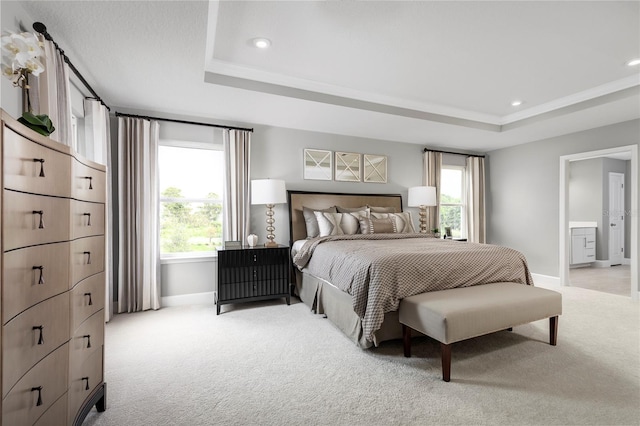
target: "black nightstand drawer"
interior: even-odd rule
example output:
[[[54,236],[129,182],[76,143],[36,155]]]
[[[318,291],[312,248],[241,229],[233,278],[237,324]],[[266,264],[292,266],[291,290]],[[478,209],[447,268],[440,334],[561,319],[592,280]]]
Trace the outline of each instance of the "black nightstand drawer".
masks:
[[[290,261],[289,248],[285,246],[281,246],[274,248],[261,247],[218,250],[218,291],[216,303],[218,315],[221,305],[285,297],[289,305],[290,301]]]

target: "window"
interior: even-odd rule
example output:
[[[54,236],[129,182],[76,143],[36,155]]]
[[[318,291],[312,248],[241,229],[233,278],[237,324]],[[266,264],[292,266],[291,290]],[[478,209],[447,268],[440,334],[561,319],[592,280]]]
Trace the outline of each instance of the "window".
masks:
[[[222,149],[207,149],[182,146],[167,145],[160,141],[158,156],[160,188],[160,249],[162,257],[184,257],[214,252],[216,248],[222,245],[222,197],[224,173],[224,158]]]
[[[445,227],[450,227],[454,238],[466,238],[465,174],[465,168],[461,166],[447,166],[443,165],[441,171],[440,212],[440,230],[443,235],[445,231]]]

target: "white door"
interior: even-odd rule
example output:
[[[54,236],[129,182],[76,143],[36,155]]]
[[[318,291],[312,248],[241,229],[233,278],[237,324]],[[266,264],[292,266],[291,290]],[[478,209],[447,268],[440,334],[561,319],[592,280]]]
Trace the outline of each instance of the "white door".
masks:
[[[609,221],[609,259],[611,265],[620,265],[624,257],[624,229],[625,225],[624,220],[625,213],[624,206],[624,174],[611,172],[609,174],[609,213],[608,217]]]

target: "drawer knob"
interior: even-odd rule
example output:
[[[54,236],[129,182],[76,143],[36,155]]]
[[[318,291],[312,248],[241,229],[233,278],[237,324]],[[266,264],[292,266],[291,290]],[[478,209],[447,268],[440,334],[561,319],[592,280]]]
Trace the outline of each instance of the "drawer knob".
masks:
[[[39,216],[39,223],[38,228],[40,229],[44,229],[43,216],[43,211],[41,210],[37,211],[35,210],[31,212],[33,213],[31,214],[38,214]]]
[[[87,263],[85,264],[91,264],[91,253],[90,251],[86,251],[82,253],[87,256]]]
[[[44,159],[38,159],[34,158],[33,161],[34,162],[39,162],[41,166],[40,173],[39,172],[39,177],[45,177],[45,175],[43,165],[45,161]]]
[[[37,326],[33,326],[32,329],[33,330],[39,330],[39,336],[37,344],[40,345],[44,344],[43,331],[43,326],[41,325]]]
[[[39,275],[38,284],[40,285],[44,284],[43,269],[45,268],[42,266],[34,266],[33,265],[32,270],[39,270]]]
[[[87,339],[87,348],[91,348],[91,346],[90,335],[85,335],[82,337]]]
[[[31,392],[37,391],[38,392],[37,403],[36,401],[36,406],[40,406],[43,405],[41,394],[42,388],[42,386],[37,386],[39,387],[33,387],[31,388]]]
[[[87,295],[89,299],[88,301],[88,305],[92,305],[93,304],[92,301],[91,293],[89,291],[88,293],[84,293],[85,298]]]
[[[92,177],[90,176],[85,176],[84,179],[88,179],[89,181],[89,188],[87,189],[91,190],[93,189],[92,184]]]
[[[87,216],[88,217],[87,226],[90,227],[91,225],[91,213],[83,213],[83,216]]]
[[[90,389],[89,386],[89,377],[83,377],[81,380],[85,381],[86,385],[85,386],[85,390],[89,390]]]

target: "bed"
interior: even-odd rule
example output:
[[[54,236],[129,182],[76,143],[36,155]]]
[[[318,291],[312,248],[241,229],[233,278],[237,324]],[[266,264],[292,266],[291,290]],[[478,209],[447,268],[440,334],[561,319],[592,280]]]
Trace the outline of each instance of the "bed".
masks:
[[[374,222],[374,216],[380,219],[376,226],[384,220],[392,221],[387,213],[395,211],[394,219],[411,217],[402,212],[402,197],[397,194],[346,194],[289,190],[288,194],[290,225],[290,241],[296,280],[295,293],[315,313],[324,315],[336,325],[345,335],[362,348],[376,346],[383,341],[402,338],[402,328],[399,322],[397,309],[401,298],[429,291],[506,281],[533,285],[525,257],[515,250],[492,245],[467,243],[437,239],[394,226],[394,232],[368,232],[368,226]],[[352,220],[351,214],[360,219],[361,229],[355,234],[308,237],[307,230],[314,232],[308,223],[310,212],[327,212],[316,214],[318,219],[343,217]],[[365,221],[362,207],[367,209],[372,221]],[[342,214],[334,214],[339,206]]]

